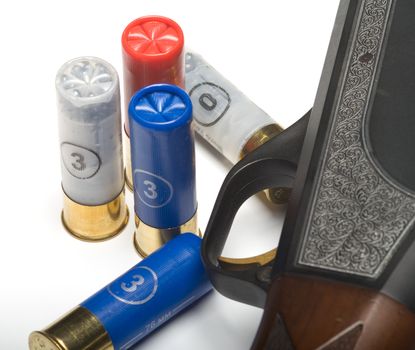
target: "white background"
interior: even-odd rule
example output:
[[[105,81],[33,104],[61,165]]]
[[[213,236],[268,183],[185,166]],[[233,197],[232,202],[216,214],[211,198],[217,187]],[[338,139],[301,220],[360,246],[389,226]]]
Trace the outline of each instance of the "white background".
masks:
[[[76,240],[66,233],[60,222],[62,199],[54,83],[56,71],[66,60],[83,55],[98,56],[113,64],[118,72],[122,71],[120,39],[124,27],[132,20],[143,15],[156,14],[170,17],[180,23],[185,35],[186,45],[201,55],[284,127],[289,126],[312,106],[338,4],[334,0],[204,1],[157,0],[147,1],[23,1],[1,2],[0,11],[1,174],[0,315],[0,350],[26,349],[28,333],[41,329],[137,263],[140,259],[132,246],[133,216],[122,234],[104,243],[87,243]],[[248,349],[258,327],[262,310],[232,301],[215,292],[141,343],[139,349],[214,349],[239,350]],[[262,253],[276,245],[285,211],[284,206],[271,206],[255,197],[244,204],[237,216],[225,255],[239,257]],[[218,191],[230,165],[209,146],[197,138],[196,161],[200,229],[204,231]],[[127,192],[128,207],[133,211],[132,193]]]

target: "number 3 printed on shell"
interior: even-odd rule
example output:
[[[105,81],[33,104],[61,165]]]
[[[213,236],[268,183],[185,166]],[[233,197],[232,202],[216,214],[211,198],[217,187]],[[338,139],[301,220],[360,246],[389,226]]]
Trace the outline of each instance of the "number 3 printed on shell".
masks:
[[[155,272],[151,268],[144,266],[137,266],[118,279],[112,282],[107,288],[108,292],[119,301],[131,305],[139,305],[144,304],[153,298],[157,291],[158,287],[158,278]]]
[[[77,178],[82,179],[87,179],[91,178],[96,175],[101,165],[101,161],[98,155],[93,151],[88,149],[68,142],[61,143],[61,149],[62,159],[65,167],[71,175]]]
[[[136,169],[134,172],[134,183],[135,191],[142,202],[146,205],[152,208],[159,208],[164,206],[169,203],[173,195],[173,188],[171,184],[166,180],[162,177],[141,169]]]

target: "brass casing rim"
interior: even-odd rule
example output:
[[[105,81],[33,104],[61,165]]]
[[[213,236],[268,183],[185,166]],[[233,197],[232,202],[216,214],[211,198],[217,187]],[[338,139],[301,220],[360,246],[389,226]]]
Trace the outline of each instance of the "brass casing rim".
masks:
[[[134,233],[133,242],[138,254],[144,258],[146,257],[176,236],[183,233],[190,232],[202,237],[202,236],[197,226],[197,210],[194,215],[185,223],[177,227],[164,229],[162,228],[156,228],[146,224],[136,215],[135,216],[136,229]]]
[[[248,140],[243,147],[240,154],[240,159],[244,158],[248,154],[267,142],[268,141],[275,136],[281,133],[284,129],[276,123],[272,123],[274,124],[269,124],[257,130]]]
[[[240,155],[240,159],[244,158],[248,154],[267,142],[272,138],[278,135],[284,130],[281,126],[276,123],[265,126],[257,130],[249,139],[245,144],[242,149]],[[287,202],[289,198],[291,190],[290,188],[272,188],[264,190],[266,197],[271,203],[278,204],[283,204]]]
[[[37,342],[42,342],[44,343],[45,341],[50,342],[50,344],[46,344],[46,349],[49,350],[66,350],[68,349],[62,346],[52,337],[43,331],[35,331],[30,334],[29,339],[29,349],[32,350],[36,350],[41,349],[36,347],[35,347],[34,343]]]
[[[61,220],[66,231],[74,237],[83,241],[92,242],[100,242],[114,237],[122,231],[128,223],[129,219],[129,211],[125,201],[125,191],[124,188],[116,198],[105,204],[94,206],[83,205],[76,202],[69,198],[64,191],[63,209],[61,213]]]
[[[264,190],[265,194],[267,198],[271,203],[278,204],[285,204],[288,202],[291,192],[291,188],[285,187],[281,187],[277,188],[272,188]]]
[[[218,260],[221,266],[229,266],[231,265],[243,267],[254,265],[258,266],[262,266],[266,265],[276,259],[277,251],[277,247],[271,250],[256,256],[241,258],[232,258],[220,256]]]
[[[43,330],[32,332],[29,336],[29,346],[30,350],[44,350],[42,349],[52,350],[114,350],[110,336],[95,315],[81,305],[74,309],[54,322]]]

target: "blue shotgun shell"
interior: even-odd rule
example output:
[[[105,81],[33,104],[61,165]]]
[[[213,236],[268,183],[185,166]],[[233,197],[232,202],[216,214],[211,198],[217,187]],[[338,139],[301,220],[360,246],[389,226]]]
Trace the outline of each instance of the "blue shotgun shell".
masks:
[[[139,90],[131,99],[129,106],[130,136],[135,208],[135,213],[139,224],[136,233],[135,242],[137,248],[142,255],[146,256],[177,234],[183,232],[197,232],[196,218],[197,203],[196,199],[194,133],[192,126],[192,106],[190,98],[186,92],[177,86],[166,84],[154,84]],[[146,238],[145,235],[159,235],[157,244],[153,244],[155,237]],[[143,227],[148,228],[147,233]]]
[[[185,91],[176,86],[167,84],[155,84],[139,90],[132,98],[129,105],[130,131],[135,205],[135,214],[145,223],[153,227],[162,228],[177,227],[189,220],[195,213],[197,208],[195,182],[194,134],[191,127],[192,117],[192,106],[190,98]]]
[[[108,333],[115,349],[127,349],[175,315],[211,290],[211,285],[202,263],[200,253],[201,239],[194,234],[185,233],[172,240],[104,288],[85,301],[81,305],[90,311],[97,317]]]
[[[70,312],[44,330],[33,332],[29,338],[29,346],[31,350],[49,349],[64,350],[88,349],[93,350],[123,350],[129,348],[211,290],[212,288],[201,260],[201,239],[192,233],[184,233],[171,241],[139,263],[82,303]]]

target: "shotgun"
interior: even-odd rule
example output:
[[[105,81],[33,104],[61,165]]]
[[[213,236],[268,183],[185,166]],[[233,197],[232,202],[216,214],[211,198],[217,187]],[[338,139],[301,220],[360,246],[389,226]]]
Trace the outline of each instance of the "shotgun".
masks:
[[[292,126],[247,156],[233,167],[223,183],[208,224],[202,246],[202,257],[213,285],[222,294],[237,301],[264,308],[264,313],[251,349],[312,350],[347,349],[402,350],[415,348],[415,164],[415,0],[341,0],[313,109]],[[240,262],[220,257],[237,211],[244,201],[257,192],[270,187],[292,187],[277,254],[267,254]]]

